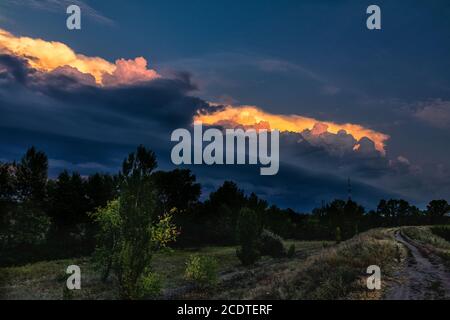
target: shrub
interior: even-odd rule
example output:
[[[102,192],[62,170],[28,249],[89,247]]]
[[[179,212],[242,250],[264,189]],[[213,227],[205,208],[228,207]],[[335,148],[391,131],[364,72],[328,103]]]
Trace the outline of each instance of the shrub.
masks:
[[[342,240],[341,229],[340,227],[336,227],[335,237],[336,243],[338,243],[339,244]]]
[[[195,282],[198,286],[203,287],[210,287],[216,285],[218,281],[218,267],[217,260],[214,258],[209,256],[195,255],[191,255],[188,260],[186,264],[185,277],[187,280]]]
[[[431,231],[436,235],[446,240],[446,241],[450,241],[450,226],[434,226],[436,227],[431,227]]]
[[[5,233],[0,233],[0,240],[3,246],[14,248],[19,248],[22,246],[26,246],[44,244],[47,238],[47,236],[51,223],[50,219],[42,212],[31,204],[26,204],[24,205],[18,205],[5,215],[7,221]]]
[[[156,274],[152,272],[148,271],[145,276],[142,276],[139,282],[140,289],[139,287],[140,297],[138,298],[155,298],[159,296],[157,295],[160,295],[162,289],[162,285],[160,277]]]
[[[261,232],[260,222],[257,215],[255,211],[247,208],[241,209],[237,223],[237,238],[239,242],[240,247],[236,252],[238,258],[239,258],[243,265],[250,265],[255,263],[260,257],[260,253],[258,249],[258,243]]]
[[[268,230],[263,230],[260,237],[259,244],[260,252],[262,255],[266,255],[275,258],[280,258],[285,256],[286,254],[282,238]]]
[[[288,258],[293,258],[295,254],[296,250],[295,244],[291,244],[288,250],[287,255]]]
[[[101,272],[102,281],[106,281],[109,276],[112,266],[114,253],[119,243],[120,235],[120,227],[122,223],[122,220],[119,213],[120,204],[118,199],[110,202],[104,207],[99,208],[94,212],[89,215],[99,224],[99,230],[97,234],[97,241],[98,245],[93,256],[96,268]]]
[[[261,254],[260,253],[256,247],[244,246],[242,247],[237,249],[236,251],[236,255],[241,262],[244,266],[248,266],[252,265],[261,258]]]
[[[122,299],[139,299],[156,292],[159,285],[150,268],[152,254],[157,250],[165,248],[170,241],[175,241],[177,232],[172,222],[172,214],[167,214],[158,218],[155,202],[155,190],[151,174],[157,164],[154,153],[140,146],[135,153],[130,154],[128,158],[124,160],[122,171],[120,175],[120,197],[118,201],[109,203],[107,207],[99,210],[93,215],[100,226],[99,246],[97,250],[98,256],[103,265],[102,275],[106,276],[111,269],[115,274],[119,285],[119,292]]]
[[[398,245],[393,236],[388,233],[384,234],[377,230],[366,232],[343,243],[339,246],[334,246],[310,257],[298,267],[281,273],[271,282],[253,290],[243,298],[251,299],[318,300],[359,299],[367,297],[367,291],[361,283],[361,277],[370,265],[378,265],[386,275],[391,276],[395,271],[398,264],[396,260],[398,253],[397,249]],[[404,248],[401,255],[405,257],[407,253]]]

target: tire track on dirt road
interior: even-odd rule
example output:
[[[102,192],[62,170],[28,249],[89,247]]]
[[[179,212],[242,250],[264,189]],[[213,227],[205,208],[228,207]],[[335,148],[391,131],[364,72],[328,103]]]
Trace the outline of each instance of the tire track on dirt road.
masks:
[[[423,300],[446,299],[450,299],[450,272],[445,266],[440,258],[434,255],[429,254],[425,254],[422,246],[402,234],[400,230],[395,233],[395,239],[409,250],[409,254],[406,267],[396,277],[400,280],[390,288],[385,296],[385,300]]]

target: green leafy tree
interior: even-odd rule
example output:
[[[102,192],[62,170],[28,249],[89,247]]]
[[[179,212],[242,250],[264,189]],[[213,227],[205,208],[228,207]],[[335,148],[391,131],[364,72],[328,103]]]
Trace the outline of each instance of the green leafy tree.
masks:
[[[89,215],[98,223],[99,227],[97,235],[97,242],[98,244],[94,254],[94,258],[97,268],[100,269],[102,281],[106,281],[109,276],[114,260],[114,255],[120,242],[120,233],[122,224],[122,220],[119,211],[120,205],[119,200],[113,200],[104,207],[96,208],[98,209]]]
[[[130,154],[123,164],[120,176],[120,192],[119,213],[121,220],[121,238],[115,256],[116,260],[113,267],[119,281],[120,293],[123,298],[132,299],[140,298],[141,294],[139,291],[140,283],[150,272],[150,264],[152,255],[151,246],[152,235],[151,230],[152,223],[156,220],[155,203],[155,191],[151,177],[151,173],[157,166],[156,158],[153,152],[146,149],[142,146],[139,146],[136,152]]]
[[[124,161],[120,175],[120,196],[119,200],[111,202],[105,208],[99,209],[92,215],[100,225],[99,244],[96,252],[101,265],[103,261],[102,277],[106,278],[110,270],[114,272],[118,280],[120,296],[124,299],[138,299],[155,294],[158,287],[158,279],[152,271],[150,266],[152,254],[157,250],[166,247],[170,241],[174,241],[178,233],[172,222],[172,212],[160,216],[156,213],[155,198],[155,190],[152,179],[152,172],[157,166],[156,158],[153,152],[140,145],[136,152],[131,154]]]

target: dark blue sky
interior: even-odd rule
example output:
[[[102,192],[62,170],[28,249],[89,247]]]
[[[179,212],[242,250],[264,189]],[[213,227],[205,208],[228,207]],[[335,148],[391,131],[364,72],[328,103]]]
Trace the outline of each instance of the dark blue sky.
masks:
[[[371,206],[378,196],[401,195],[421,206],[432,197],[448,198],[450,188],[450,1],[273,1],[257,0],[237,1],[231,0],[153,1],[80,1],[83,16],[81,32],[66,30],[64,4],[71,1],[3,0],[0,4],[0,27],[14,34],[63,42],[79,53],[89,56],[99,56],[112,62],[120,58],[146,57],[151,68],[165,76],[180,71],[188,71],[198,89],[187,94],[207,101],[257,106],[265,111],[278,114],[294,114],[341,123],[356,123],[391,136],[387,143],[387,153],[382,170],[370,159],[359,160],[344,158],[329,160],[323,155],[324,165],[311,166],[307,161],[299,165],[298,171],[307,171],[312,191],[300,201],[297,194],[287,196],[287,182],[280,178],[263,187],[250,177],[243,179],[249,190],[253,188],[261,194],[290,206],[308,209],[324,200],[342,195],[347,176],[355,176],[355,184],[361,183],[361,200]],[[140,142],[123,139],[119,145],[108,147],[101,143],[109,160],[97,154],[95,143],[85,137],[69,134],[73,138],[85,139],[84,144],[71,139],[66,150],[57,141],[64,141],[66,133],[62,130],[58,136],[27,134],[22,130],[40,131],[24,124],[17,128],[5,119],[0,124],[2,145],[0,159],[7,160],[18,157],[29,142],[39,143],[57,161],[97,163],[112,171],[115,161],[132,145]],[[380,5],[382,12],[382,31],[369,31],[366,27],[366,7],[371,4]],[[321,177],[311,178],[310,172],[321,174],[336,173],[338,183],[325,187]],[[227,177],[216,167],[215,183]],[[86,168],[74,166],[76,170],[88,172]],[[399,163],[409,168],[396,168]],[[236,172],[236,180],[243,176]]]

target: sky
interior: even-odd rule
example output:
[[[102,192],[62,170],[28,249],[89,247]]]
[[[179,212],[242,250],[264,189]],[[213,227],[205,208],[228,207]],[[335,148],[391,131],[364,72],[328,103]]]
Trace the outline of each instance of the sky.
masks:
[[[404,198],[421,207],[432,199],[450,199],[450,4],[447,0],[421,1],[307,1],[225,0],[159,1],[1,0],[0,8],[0,161],[19,159],[29,146],[34,145],[49,154],[51,175],[55,176],[65,168],[87,175],[96,171],[117,172],[123,157],[141,143],[156,151],[161,169],[173,169],[170,159],[170,133],[177,128],[189,128],[196,117],[213,126],[259,126],[262,121],[272,129],[281,129],[280,171],[277,176],[261,177],[257,167],[239,166],[186,166],[195,172],[205,195],[227,179],[232,179],[248,192],[253,192],[281,206],[306,212],[326,201],[347,197],[347,180],[352,180],[352,198],[372,209],[381,198]],[[82,30],[66,29],[66,7],[71,4],[80,5],[82,15]],[[366,7],[375,3],[381,8],[382,30],[366,29]]]

